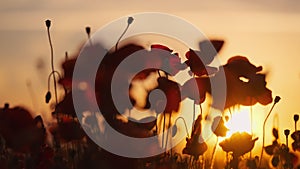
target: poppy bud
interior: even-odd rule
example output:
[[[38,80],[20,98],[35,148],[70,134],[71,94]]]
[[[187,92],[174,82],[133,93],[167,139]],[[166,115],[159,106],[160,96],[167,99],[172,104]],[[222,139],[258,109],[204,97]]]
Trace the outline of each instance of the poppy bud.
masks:
[[[45,99],[46,103],[50,103],[49,102],[51,98],[51,92],[49,90],[46,94]]]
[[[49,27],[50,29],[51,23],[51,21],[50,20],[46,20],[45,23],[48,29]]]
[[[9,103],[5,103],[4,105],[4,109],[8,109],[9,107]]]
[[[275,104],[279,102],[281,98],[279,97],[281,96],[276,96],[274,102]]]
[[[284,133],[286,137],[290,134],[290,130],[289,129],[285,129],[287,130],[284,130]]]
[[[271,161],[272,165],[275,167],[277,167],[280,161],[279,156],[274,156]]]
[[[296,114],[294,116],[294,120],[296,123],[299,119],[299,116],[300,115]]]
[[[91,29],[91,28],[87,26],[85,29],[87,34],[90,35]]]
[[[128,17],[127,23],[130,24],[132,23],[134,19],[132,18],[134,17]]]
[[[277,139],[276,140],[279,138],[278,131],[276,128],[273,128],[272,132],[273,136]]]

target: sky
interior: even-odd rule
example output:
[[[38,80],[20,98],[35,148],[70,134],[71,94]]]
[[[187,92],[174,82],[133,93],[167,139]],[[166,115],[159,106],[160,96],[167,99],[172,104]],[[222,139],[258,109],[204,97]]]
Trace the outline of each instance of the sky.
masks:
[[[68,0],[62,1],[54,0],[50,1],[20,0],[1,0],[0,6],[0,106],[7,102],[13,106],[20,105],[25,106],[32,110],[34,114],[41,114],[47,118],[50,113],[48,107],[44,102],[44,96],[47,91],[47,80],[50,69],[50,51],[44,22],[47,18],[52,20],[51,32],[53,41],[56,68],[61,71],[61,66],[66,50],[71,55],[76,53],[80,47],[87,39],[84,28],[89,25],[92,29],[92,33],[114,20],[134,13],[145,12],[161,12],[171,14],[182,18],[199,28],[206,36],[225,40],[225,44],[219,56],[220,61],[225,64],[228,58],[237,55],[247,56],[256,66],[260,65],[264,67],[263,71],[267,73],[267,87],[273,91],[273,95],[279,95],[282,99],[276,107],[267,124],[269,128],[272,127],[274,114],[278,114],[279,119],[279,129],[282,131],[287,128],[293,130],[293,113],[300,113],[299,97],[300,93],[300,68],[298,64],[300,60],[300,0],[267,0],[263,1],[257,0],[250,1],[234,0],[223,1],[219,0],[206,1],[196,0],[166,0],[162,1],[128,0],[124,1],[116,0],[105,1],[101,0],[72,1]],[[257,130],[261,128],[263,119],[272,105],[262,106],[258,105],[254,107],[254,112],[259,120],[255,123]],[[271,141],[271,135],[265,142]],[[282,133],[280,138],[284,138]],[[259,131],[256,135],[260,136]]]

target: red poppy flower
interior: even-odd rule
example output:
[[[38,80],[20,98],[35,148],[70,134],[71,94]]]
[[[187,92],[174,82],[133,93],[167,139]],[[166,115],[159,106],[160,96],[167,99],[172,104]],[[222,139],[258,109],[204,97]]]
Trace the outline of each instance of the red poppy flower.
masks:
[[[166,46],[158,44],[153,44],[152,46],[151,44],[151,49],[147,54],[147,60],[145,60],[145,67],[153,67],[150,65],[152,65],[158,68],[167,72],[171,75],[173,76],[177,74],[180,71],[186,69],[186,68],[185,64],[182,64],[181,61],[180,56],[179,58],[178,53],[171,53],[174,51],[172,50]],[[160,50],[154,50],[156,49],[162,49]]]
[[[82,139],[85,135],[85,134],[78,121],[76,121],[72,118],[67,116],[63,116],[60,120],[61,120],[60,123],[53,125],[55,126],[50,127],[50,131],[55,137],[64,142],[68,142]]]
[[[217,69],[212,67],[208,66],[214,59],[217,54],[221,49],[224,43],[224,41],[218,40],[212,40],[210,41],[204,41],[200,42],[199,47],[200,47],[200,51],[197,51],[190,49],[186,54],[187,61],[185,63],[189,66],[191,70],[195,75],[200,76],[206,75],[213,74],[217,72]]]
[[[206,143],[202,140],[201,139],[201,121],[202,117],[203,116],[199,115],[196,120],[193,127],[191,138],[186,138],[186,140],[187,142],[185,147],[182,152],[183,154],[187,154],[195,157],[195,159],[198,159],[200,155],[202,155],[207,151],[208,147]]]
[[[249,106],[258,103],[265,105],[271,103],[273,99],[272,98],[272,92],[266,86],[265,75],[258,72],[262,70],[261,66],[257,67],[249,62],[249,60],[245,57],[240,56],[236,56],[229,59],[227,64],[223,66],[225,74],[227,87],[227,92],[226,96],[225,109],[235,105],[244,105]],[[220,100],[214,99],[213,106],[222,109],[221,105]],[[213,78],[222,78],[223,74],[217,73]]]
[[[19,107],[12,108],[6,108],[0,109],[0,133],[3,137],[5,141],[7,146],[18,152],[26,153],[35,152],[39,150],[45,139],[45,129],[41,117],[37,117],[36,120],[32,117],[29,111],[23,108]]]
[[[182,99],[186,98],[186,97],[191,99],[195,101],[196,103],[200,104],[204,102],[206,98],[206,93],[208,93],[211,89],[210,82],[209,78],[203,77],[199,78],[195,78],[191,79],[184,83],[181,90],[182,94]],[[198,90],[198,94],[197,92]]]

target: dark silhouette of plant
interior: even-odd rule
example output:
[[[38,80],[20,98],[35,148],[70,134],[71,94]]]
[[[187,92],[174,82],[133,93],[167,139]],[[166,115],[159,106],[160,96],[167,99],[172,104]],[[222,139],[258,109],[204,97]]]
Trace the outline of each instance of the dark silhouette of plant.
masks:
[[[264,121],[263,126],[263,133],[262,148],[260,158],[259,167],[261,164],[262,160],[263,150],[265,142],[265,128],[266,122],[272,111],[275,105],[279,102],[281,98],[278,96],[276,96],[274,100],[274,102],[269,112]]]
[[[216,149],[219,141],[219,137],[225,137],[227,133],[228,129],[229,130],[225,125],[224,123],[225,123],[222,117],[223,116],[218,116],[214,118],[212,124],[211,128],[213,132],[217,137],[216,143],[215,144],[213,148],[213,151],[211,159],[211,168],[213,168],[215,156]]]
[[[195,160],[198,160],[199,156],[203,155],[207,150],[208,148],[207,144],[201,139],[201,120],[202,116],[200,114],[194,124],[191,136],[191,138],[186,138],[186,142],[187,142],[185,147],[182,152],[183,154],[187,154],[192,156]]]
[[[214,59],[217,54],[221,49],[224,43],[224,41],[220,40],[210,40],[212,41],[204,40],[206,41],[202,41],[199,43],[200,51],[196,51],[192,49],[191,49],[185,54],[187,59],[188,60],[184,62],[190,67],[190,70],[196,75],[200,77],[200,76],[212,74],[217,72],[217,69],[210,66],[208,66]]]
[[[236,169],[238,168],[239,157],[249,152],[253,149],[255,142],[259,139],[257,138],[252,139],[252,135],[249,134],[245,132],[239,133],[241,132],[236,132],[238,133],[234,133],[230,138],[226,139],[219,144],[223,150],[223,151],[228,152],[226,153],[232,152],[232,156],[233,158],[230,162],[230,167]]]
[[[26,153],[31,153],[38,152],[43,144],[45,139],[46,134],[44,126],[43,121],[39,115],[34,119],[29,111],[21,107],[17,107],[9,108],[7,104],[4,108],[0,109],[0,134],[3,138],[5,140],[6,146],[12,149],[17,152]]]
[[[264,147],[265,152],[269,155],[271,156],[271,163],[272,167],[280,167],[289,169],[290,168],[294,168],[295,166],[295,162],[297,161],[297,157],[294,153],[290,152],[290,151],[287,145],[288,145],[288,137],[290,133],[290,130],[286,129],[284,130],[284,134],[286,138],[286,144],[281,144],[279,141],[279,137],[278,130],[275,128],[273,128],[272,132],[275,139],[274,140],[271,145]],[[292,135],[293,140],[295,137],[296,139],[296,133],[295,131]]]

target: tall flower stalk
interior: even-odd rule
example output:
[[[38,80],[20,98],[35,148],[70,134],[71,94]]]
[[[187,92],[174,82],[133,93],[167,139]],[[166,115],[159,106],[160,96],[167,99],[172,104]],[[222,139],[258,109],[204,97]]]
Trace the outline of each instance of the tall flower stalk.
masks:
[[[58,104],[57,87],[57,81],[55,76],[55,72],[56,72],[54,68],[54,56],[53,47],[50,34],[50,30],[51,22],[50,20],[46,20],[45,22],[47,29],[48,38],[50,47],[51,57],[51,72],[49,76],[50,78],[52,74],[54,86],[55,101],[56,105]],[[50,98],[51,100],[51,95],[49,87],[49,77],[48,79],[48,91],[46,95],[46,102],[49,102]]]
[[[129,27],[132,23],[134,19],[133,17],[129,17],[128,16],[127,25],[125,29],[117,41],[116,45],[115,46],[115,51],[119,50],[118,49],[118,45],[120,41],[127,31]]]
[[[262,146],[261,155],[260,153],[259,167],[261,166],[262,158],[264,149],[265,137],[265,128],[266,122],[272,111],[275,105],[279,102],[281,98],[278,96],[276,96],[274,100],[274,103],[271,108],[269,112],[264,121],[263,126],[263,135]]]
[[[299,119],[299,115],[297,114],[295,114],[293,118],[294,119],[295,127],[295,131],[297,131],[297,123]]]

